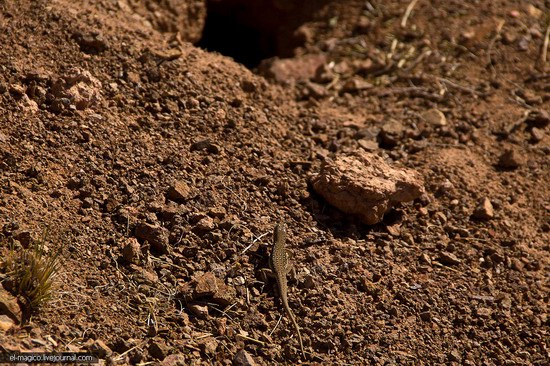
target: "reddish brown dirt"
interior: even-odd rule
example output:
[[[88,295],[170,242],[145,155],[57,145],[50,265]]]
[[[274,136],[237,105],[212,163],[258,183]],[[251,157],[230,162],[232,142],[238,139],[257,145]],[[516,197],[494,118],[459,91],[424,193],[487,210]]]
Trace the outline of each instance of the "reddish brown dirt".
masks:
[[[542,61],[544,38],[550,19],[548,1],[418,1],[404,28],[400,24],[409,1],[327,1],[321,6],[304,5],[308,15],[294,34],[302,42],[294,55],[323,54],[327,60],[316,77],[279,86],[223,56],[198,49],[172,33],[159,33],[151,25],[171,31],[175,29],[125,1],[20,1],[0,4],[0,222],[3,256],[15,230],[29,231],[35,239],[48,227],[48,249],[60,253],[62,262],[52,300],[33,315],[29,322],[0,334],[0,343],[5,349],[86,350],[105,343],[104,358],[115,364],[159,363],[230,364],[243,349],[259,364],[379,364],[547,365],[549,361],[550,185],[550,126],[543,114],[550,112],[550,54]],[[369,227],[331,207],[312,191],[308,181],[325,157],[365,148],[423,174],[427,193],[418,201],[395,208],[381,224]],[[271,282],[264,284],[259,270],[266,265],[272,227],[282,217],[289,227],[289,246],[297,274],[290,279],[289,301],[301,327],[308,359],[301,360],[296,336],[287,316],[278,323],[282,310]],[[87,83],[83,94],[98,97],[88,105],[71,106],[65,87],[74,67],[87,72],[102,84]],[[421,115],[433,107],[445,113],[446,126],[427,123]],[[139,258],[131,265],[123,257],[123,248],[137,238]],[[494,217],[479,219],[474,213],[485,197],[493,204]],[[174,181],[185,182],[183,197],[170,199]],[[152,238],[142,233],[146,223],[160,228]],[[186,8],[187,14],[204,14],[200,4]],[[504,164],[500,159],[506,149],[516,154]],[[299,12],[283,1],[276,1],[281,10]],[[195,41],[201,21],[186,33]]]

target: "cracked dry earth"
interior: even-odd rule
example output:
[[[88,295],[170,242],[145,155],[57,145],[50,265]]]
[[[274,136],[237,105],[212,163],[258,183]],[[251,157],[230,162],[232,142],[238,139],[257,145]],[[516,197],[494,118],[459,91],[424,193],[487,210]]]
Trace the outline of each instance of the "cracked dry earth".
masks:
[[[46,249],[62,258],[51,299],[23,322],[20,301],[0,285],[0,351],[94,351],[105,364],[204,365],[208,364],[549,365],[550,181],[550,83],[547,44],[550,3],[541,0],[517,1],[261,1],[256,8],[243,6],[238,21],[267,36],[286,59],[266,59],[251,71],[229,57],[196,47],[209,13],[244,4],[238,1],[26,1],[0,2],[0,252],[3,258],[11,245],[22,251],[47,230]],[[289,302],[301,330],[307,358],[302,358],[294,329],[282,307],[273,281],[260,276],[270,253],[273,226],[282,218],[289,228],[287,245],[295,271],[289,274]],[[381,164],[402,173],[415,182],[405,195]],[[316,182],[327,168],[332,173],[321,190]]]

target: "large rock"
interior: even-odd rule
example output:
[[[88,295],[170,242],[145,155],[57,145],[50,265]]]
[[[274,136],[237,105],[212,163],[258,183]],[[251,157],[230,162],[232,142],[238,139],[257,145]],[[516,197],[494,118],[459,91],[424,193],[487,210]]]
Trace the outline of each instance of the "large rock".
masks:
[[[353,155],[337,157],[334,161],[327,159],[323,164],[319,173],[312,177],[313,188],[331,204],[346,213],[357,215],[367,224],[371,225],[380,222],[387,211],[398,202],[410,201],[419,197],[424,191],[423,182],[419,173],[409,169],[392,167],[380,157],[374,154],[366,152],[358,152]]]

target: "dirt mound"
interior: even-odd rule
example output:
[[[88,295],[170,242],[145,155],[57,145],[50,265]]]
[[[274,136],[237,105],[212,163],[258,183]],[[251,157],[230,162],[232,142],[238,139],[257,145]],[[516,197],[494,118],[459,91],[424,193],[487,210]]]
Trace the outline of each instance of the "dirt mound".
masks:
[[[547,1],[416,2],[312,1],[264,1],[249,8],[241,1],[156,1],[80,2],[39,0],[0,4],[0,204],[0,251],[5,258],[11,249],[24,250],[47,231],[45,250],[61,258],[52,298],[22,324],[23,301],[0,286],[0,350],[92,351],[109,363],[217,364],[332,363],[365,364],[548,364],[548,274],[550,270],[550,108]],[[363,150],[376,154],[389,165],[416,171],[425,183],[425,193],[413,201],[399,204],[371,227],[329,205],[310,185],[326,159],[335,159]],[[303,361],[294,328],[284,313],[272,282],[259,275],[267,264],[273,226],[282,218],[289,228],[288,246],[296,272],[289,280],[289,302],[301,330],[307,359]],[[250,70],[226,56],[195,47],[189,41],[223,53],[224,28],[236,23],[259,36],[253,43],[231,48],[228,55],[252,67],[268,56],[257,69]],[[259,4],[279,15],[274,24],[263,22]]]

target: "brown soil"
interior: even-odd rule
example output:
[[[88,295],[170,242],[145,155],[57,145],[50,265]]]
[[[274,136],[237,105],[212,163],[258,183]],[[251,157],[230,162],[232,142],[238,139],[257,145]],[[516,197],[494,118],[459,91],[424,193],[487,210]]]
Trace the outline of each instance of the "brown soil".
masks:
[[[0,223],[3,256],[7,253],[7,243],[27,232],[37,239],[48,228],[47,247],[63,258],[52,300],[33,314],[29,321],[0,333],[0,344],[7,350],[97,350],[110,363],[246,364],[245,355],[259,363],[377,364],[548,365],[549,357],[550,189],[550,49],[543,60],[550,4],[542,0],[417,1],[405,25],[401,25],[409,1],[305,1],[300,7],[291,1],[268,1],[235,20],[264,33],[256,46],[233,40],[248,52],[258,46],[263,55],[287,55],[291,46],[296,64],[310,55],[323,55],[315,74],[302,67],[285,75],[271,73],[279,61],[263,62],[261,69],[282,83],[257,75],[232,59],[194,47],[205,21],[206,5],[199,1],[117,1],[26,0],[0,3]],[[319,171],[322,160],[360,149],[371,150],[397,165],[412,168],[424,176],[426,195],[392,210],[381,223],[370,227],[330,206],[311,189],[310,176]],[[273,226],[282,218],[289,225],[289,247],[296,272],[290,279],[289,301],[301,328],[308,359],[302,361],[293,327],[283,311],[272,282],[264,283],[259,271],[266,266]],[[436,108],[447,117],[444,122],[424,119],[426,111]],[[278,22],[262,22],[268,14],[276,14]],[[247,2],[227,1],[237,8]]]

